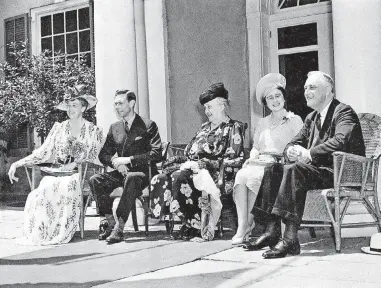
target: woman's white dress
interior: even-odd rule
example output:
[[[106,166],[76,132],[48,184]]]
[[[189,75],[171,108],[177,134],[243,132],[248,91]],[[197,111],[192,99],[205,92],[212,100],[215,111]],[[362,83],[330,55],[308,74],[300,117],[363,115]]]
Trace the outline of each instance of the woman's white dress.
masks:
[[[268,155],[263,155],[263,152],[282,153],[285,147],[301,129],[303,125],[303,123],[300,117],[289,111],[286,116],[278,123],[275,126],[271,124],[271,120],[270,115],[264,118],[260,119],[255,131],[253,147],[259,152],[259,154],[256,159],[244,168],[238,171],[235,180],[234,187],[238,184],[246,185],[248,189],[257,195],[261,184],[266,164],[274,162],[274,158]]]
[[[78,226],[80,213],[80,203],[78,173],[68,176],[59,177],[51,176],[45,176],[41,181],[39,186],[29,194],[25,205],[24,214],[24,237],[20,242],[26,244],[47,245],[67,243],[71,240]],[[103,143],[103,134],[101,129],[90,122],[86,121],[82,127],[80,134],[77,138],[72,136],[70,131],[70,123],[68,120],[61,123],[55,123],[45,141],[41,147],[37,149],[30,155],[20,160],[19,165],[34,164],[38,164],[46,162],[56,162],[59,160],[64,161],[68,155],[73,156],[76,162],[84,161],[97,162],[99,152]]]

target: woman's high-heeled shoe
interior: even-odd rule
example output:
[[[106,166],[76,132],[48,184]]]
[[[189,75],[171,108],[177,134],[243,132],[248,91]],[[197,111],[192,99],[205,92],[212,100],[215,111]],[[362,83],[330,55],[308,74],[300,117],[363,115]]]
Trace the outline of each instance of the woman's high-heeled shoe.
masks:
[[[241,236],[236,236],[232,238],[232,245],[239,245],[249,241],[249,237],[251,232],[250,226],[249,228],[247,228],[243,235],[243,236],[239,237]]]

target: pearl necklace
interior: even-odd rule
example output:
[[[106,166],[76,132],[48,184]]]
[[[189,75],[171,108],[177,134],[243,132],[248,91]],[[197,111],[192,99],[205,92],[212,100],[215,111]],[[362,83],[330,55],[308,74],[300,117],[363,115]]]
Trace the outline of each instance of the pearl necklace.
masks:
[[[272,130],[276,128],[281,124],[283,120],[285,120],[286,115],[285,115],[282,117],[274,123],[272,120],[272,118],[270,115],[270,130]]]

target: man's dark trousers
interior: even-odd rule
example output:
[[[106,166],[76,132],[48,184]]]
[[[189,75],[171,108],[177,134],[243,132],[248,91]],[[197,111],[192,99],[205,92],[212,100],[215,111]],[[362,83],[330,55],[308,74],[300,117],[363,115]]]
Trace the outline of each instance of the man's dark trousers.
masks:
[[[144,188],[148,185],[148,177],[142,172],[129,172],[125,178],[122,174],[115,170],[115,171],[98,174],[90,178],[89,183],[98,204],[100,215],[112,214],[112,207],[114,199],[109,197],[115,188],[123,186],[123,192],[116,212],[117,218],[121,217],[125,223],[126,222],[130,212],[134,206],[136,198],[140,197]]]

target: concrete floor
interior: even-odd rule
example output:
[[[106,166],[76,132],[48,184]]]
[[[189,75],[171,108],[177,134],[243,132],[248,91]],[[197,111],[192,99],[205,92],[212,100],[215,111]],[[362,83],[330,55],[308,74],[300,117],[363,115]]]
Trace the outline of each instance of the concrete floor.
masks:
[[[327,231],[323,230],[317,231],[317,239],[310,239],[307,230],[299,231],[302,244],[302,252],[301,256],[287,257],[282,259],[266,260],[261,257],[263,251],[245,252],[241,247],[233,247],[221,252],[206,256],[188,263],[137,275],[100,285],[94,287],[230,287],[368,287],[381,287],[381,256],[375,256],[362,253],[360,248],[369,244],[369,236],[376,232],[376,228],[365,228],[361,229],[343,229],[343,245],[342,254],[335,253],[333,243]],[[16,239],[22,235],[22,208],[12,208],[0,205],[0,259],[10,256],[47,248],[49,247],[20,246],[16,244]],[[96,230],[99,222],[98,217],[86,217],[86,229]],[[153,230],[164,229],[161,225],[149,228]],[[89,214],[93,213],[95,209],[89,209]],[[146,253],[150,254],[150,249],[147,248]],[[227,239],[223,241],[231,241]]]

